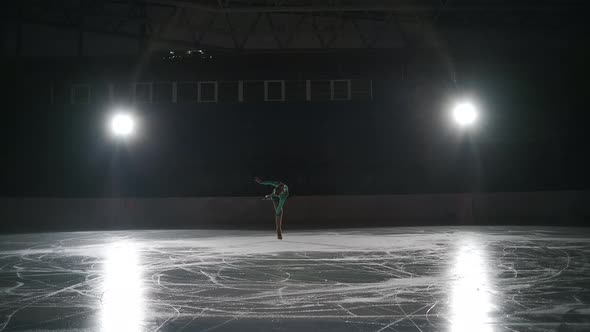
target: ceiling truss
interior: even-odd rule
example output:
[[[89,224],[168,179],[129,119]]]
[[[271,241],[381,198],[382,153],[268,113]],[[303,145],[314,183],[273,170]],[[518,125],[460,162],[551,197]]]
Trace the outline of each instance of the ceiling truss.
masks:
[[[5,24],[15,25],[13,30],[18,34],[16,43],[17,53],[22,44],[22,24],[30,24],[53,27],[77,32],[79,53],[84,54],[86,34],[91,33],[135,40],[143,48],[195,48],[235,52],[270,51],[366,49],[382,48],[391,49],[427,46],[433,33],[446,40],[453,29],[473,30],[480,34],[479,38],[488,38],[496,31],[512,30],[521,31],[542,29],[556,31],[584,22],[582,15],[583,2],[562,0],[521,1],[481,0],[437,0],[413,1],[369,1],[242,0],[238,1],[224,0],[191,1],[187,0],[52,0],[24,0],[11,4],[3,4],[2,18]]]

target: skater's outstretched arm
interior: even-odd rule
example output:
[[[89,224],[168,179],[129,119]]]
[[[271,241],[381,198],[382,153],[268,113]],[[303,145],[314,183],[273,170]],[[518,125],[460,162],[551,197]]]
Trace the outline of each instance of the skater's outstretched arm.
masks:
[[[276,181],[261,181],[260,184],[265,185],[267,185],[275,187],[275,188],[279,186],[280,184],[280,182]]]
[[[278,187],[281,183],[277,181],[262,181],[260,178],[256,177],[254,178],[255,182],[259,183],[259,184],[271,186],[276,187],[274,188]]]

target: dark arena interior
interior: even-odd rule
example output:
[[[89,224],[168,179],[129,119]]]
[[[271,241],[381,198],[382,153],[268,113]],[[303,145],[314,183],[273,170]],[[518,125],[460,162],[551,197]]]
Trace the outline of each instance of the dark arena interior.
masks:
[[[545,0],[5,0],[0,5],[1,102],[0,137],[0,332],[17,331],[417,331],[421,332],[590,331],[590,137],[588,133],[590,84],[588,1]]]

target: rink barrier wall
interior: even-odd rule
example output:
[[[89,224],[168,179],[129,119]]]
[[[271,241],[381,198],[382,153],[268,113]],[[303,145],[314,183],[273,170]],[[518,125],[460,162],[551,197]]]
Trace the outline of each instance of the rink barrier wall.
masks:
[[[290,198],[286,205],[284,218],[285,228],[316,228],[415,225],[476,225],[489,224],[550,225],[559,226],[572,225],[585,226],[590,218],[590,191],[560,191],[556,192],[535,192],[393,195],[367,196],[298,196]],[[180,197],[176,198],[0,198],[1,231],[84,230],[144,228],[272,228],[274,224],[272,204],[257,197]]]

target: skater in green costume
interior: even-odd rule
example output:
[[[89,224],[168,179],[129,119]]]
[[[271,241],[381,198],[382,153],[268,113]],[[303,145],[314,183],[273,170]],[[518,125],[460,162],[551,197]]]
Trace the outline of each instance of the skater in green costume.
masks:
[[[282,239],[282,226],[283,208],[289,195],[289,190],[287,185],[281,182],[275,181],[262,181],[259,177],[255,177],[255,182],[264,185],[272,186],[274,188],[271,194],[265,196],[265,199],[272,200],[275,211],[275,219],[277,235],[277,239]]]

